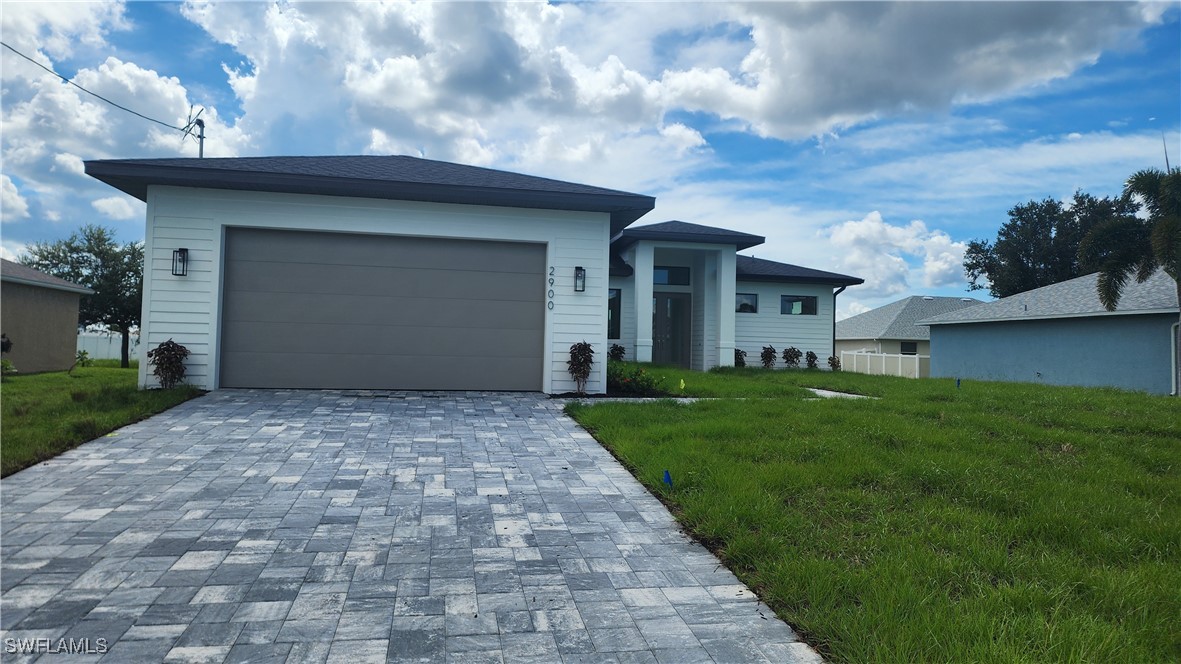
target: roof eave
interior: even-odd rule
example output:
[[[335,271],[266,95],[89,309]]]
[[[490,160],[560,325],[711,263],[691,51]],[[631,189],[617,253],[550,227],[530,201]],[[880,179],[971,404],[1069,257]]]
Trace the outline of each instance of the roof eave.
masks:
[[[80,295],[90,295],[95,292],[87,287],[49,283],[43,281],[33,280],[5,274],[0,276],[0,281],[5,282],[44,288],[79,294]]]
[[[632,230],[613,238],[613,244],[618,250],[622,250],[640,241],[673,242],[680,242],[702,244],[733,245],[739,251],[763,244],[766,239],[760,236],[713,235],[691,233],[654,233],[641,230]]]
[[[787,283],[825,284],[836,286],[850,286],[859,285],[864,283],[864,279],[856,278],[843,279],[835,277],[831,278],[823,277],[798,277],[775,275],[751,275],[737,274],[736,281],[776,282]]]
[[[87,161],[84,168],[87,174],[142,201],[147,201],[149,185],[229,190],[321,195],[458,204],[609,213],[611,220],[611,233],[616,234],[654,208],[654,197],[632,194],[591,194],[437,184],[291,174],[239,171],[185,167],[165,167],[104,161]]]
[[[944,325],[1026,321],[1101,317],[1106,317],[1126,315],[1151,315],[1155,314],[1178,315],[1181,311],[1177,308],[1160,308],[1158,309],[1150,309],[1119,311],[1099,311],[1061,314],[1025,316],[1019,317],[994,317],[964,320],[950,320],[942,321],[934,319],[927,319],[917,322],[916,325]]]

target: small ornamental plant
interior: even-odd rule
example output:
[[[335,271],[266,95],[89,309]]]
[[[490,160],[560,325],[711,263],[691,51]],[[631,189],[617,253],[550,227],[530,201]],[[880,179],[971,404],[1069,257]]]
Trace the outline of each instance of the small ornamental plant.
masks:
[[[841,362],[839,358],[835,356],[830,356],[827,361],[829,366],[832,371],[841,371]]]
[[[153,374],[157,379],[162,389],[171,389],[183,381],[186,371],[184,360],[190,355],[190,351],[182,345],[175,343],[171,338],[146,353],[149,364],[154,365]]]
[[[734,366],[738,368],[742,368],[746,367],[746,360],[747,352],[743,350],[735,348],[734,351]]]
[[[636,397],[649,397],[666,396],[666,392],[662,388],[662,383],[661,379],[647,372],[640,365],[618,362],[608,362],[607,373],[607,385],[608,393],[615,396]]]
[[[808,351],[805,356],[806,365],[808,369],[814,369],[818,368],[818,356],[812,351]]]
[[[625,358],[626,351],[625,347],[619,344],[612,343],[608,351],[608,360],[613,361],[623,361]]]
[[[803,355],[803,353],[797,348],[793,346],[783,349],[783,358],[788,367],[793,368],[798,368],[800,360]]]
[[[584,341],[573,344],[570,348],[570,358],[568,362],[568,372],[574,380],[576,385],[577,394],[585,394],[586,385],[592,371],[594,351],[592,345]]]
[[[763,346],[760,356],[760,358],[763,368],[768,369],[773,369],[777,358],[777,350],[772,346]]]

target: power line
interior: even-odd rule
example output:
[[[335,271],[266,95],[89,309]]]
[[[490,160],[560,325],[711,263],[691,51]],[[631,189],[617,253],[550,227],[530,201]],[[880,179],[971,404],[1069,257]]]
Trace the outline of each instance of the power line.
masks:
[[[14,53],[44,70],[79,89],[115,107],[144,119],[174,130],[179,131],[187,135],[191,135],[192,123],[185,127],[177,127],[144,115],[110,100],[85,88],[71,80],[63,76],[52,69],[38,62],[4,42],[0,42],[0,44]]]

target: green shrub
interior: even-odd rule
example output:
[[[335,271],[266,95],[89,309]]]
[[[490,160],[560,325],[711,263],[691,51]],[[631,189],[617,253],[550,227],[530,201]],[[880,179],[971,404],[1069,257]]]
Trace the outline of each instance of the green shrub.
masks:
[[[607,389],[609,395],[618,396],[651,397],[666,396],[666,392],[662,387],[660,379],[647,371],[640,365],[622,362],[609,361],[607,367]]]
[[[153,372],[163,389],[170,389],[183,381],[186,370],[183,361],[189,356],[190,351],[182,345],[175,343],[171,338],[146,353],[149,363],[154,366]]]
[[[626,351],[625,347],[619,344],[612,343],[608,351],[608,361],[623,361],[625,358]]]
[[[812,351],[808,351],[805,355],[806,366],[810,369],[814,369],[818,368],[818,356]]]
[[[13,363],[7,359],[2,359],[0,362],[0,376],[5,377],[11,376],[17,374],[18,371]]]

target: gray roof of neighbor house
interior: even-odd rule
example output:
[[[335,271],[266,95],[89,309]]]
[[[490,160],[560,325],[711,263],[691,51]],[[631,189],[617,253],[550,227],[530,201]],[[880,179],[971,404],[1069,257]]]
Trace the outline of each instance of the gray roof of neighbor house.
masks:
[[[919,322],[930,325],[994,322],[1005,321],[1178,312],[1178,300],[1175,283],[1163,270],[1159,270],[1142,284],[1132,277],[1126,285],[1116,310],[1109,312],[1102,305],[1097,294],[1098,273],[1088,275],[1017,294],[981,305],[933,317]]]
[[[736,259],[736,275],[738,281],[753,281],[810,283],[848,286],[865,283],[861,278],[753,257],[738,255]]]
[[[765,243],[765,237],[726,229],[674,220],[624,230],[619,235],[613,238],[613,244],[621,249],[641,240],[721,244],[733,244],[740,250]]]
[[[84,294],[93,294],[92,290],[21,264],[0,258],[0,281],[15,283]]]
[[[644,195],[485,168],[398,155],[388,156],[367,155],[363,156],[302,156],[96,160],[84,162],[87,174],[145,202],[149,185],[154,185],[326,195],[447,203],[611,213],[612,236],[655,207],[655,198]]]
[[[912,296],[836,322],[836,340],[881,339],[914,341],[929,340],[929,326],[918,324],[918,320],[982,304],[980,300],[972,298],[921,296]]]

